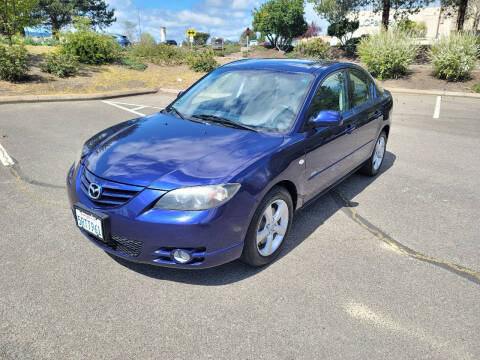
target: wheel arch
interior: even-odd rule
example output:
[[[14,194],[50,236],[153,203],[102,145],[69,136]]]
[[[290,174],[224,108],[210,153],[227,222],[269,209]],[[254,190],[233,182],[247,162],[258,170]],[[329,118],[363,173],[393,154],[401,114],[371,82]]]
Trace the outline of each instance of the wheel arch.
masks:
[[[385,125],[382,129],[382,131],[386,131],[385,132],[388,140],[390,128],[390,125],[386,124],[388,125]]]
[[[269,191],[275,187],[282,187],[286,189],[289,193],[292,199],[293,205],[293,210],[295,210],[297,206],[298,200],[298,194],[296,186],[292,181],[287,180],[283,180],[273,185]]]

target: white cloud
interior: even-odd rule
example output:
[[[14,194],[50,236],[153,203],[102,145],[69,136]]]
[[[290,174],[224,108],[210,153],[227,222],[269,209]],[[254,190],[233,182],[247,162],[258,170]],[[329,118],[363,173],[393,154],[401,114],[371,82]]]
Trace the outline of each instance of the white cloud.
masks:
[[[169,10],[161,7],[161,4],[158,8],[140,9],[140,23],[143,32],[149,32],[159,40],[160,36],[160,28],[164,26],[167,30],[167,39],[174,39],[178,42],[183,41],[186,37],[186,29],[194,29],[198,31],[207,32],[214,36],[223,37],[232,40],[237,40],[242,32],[247,26],[251,26],[251,12],[255,6],[258,6],[258,0],[235,0],[231,1],[215,0],[199,0],[191,9],[187,9],[176,11]],[[122,32],[122,22],[126,20],[138,23],[138,10],[131,0],[124,1],[120,0],[110,0],[110,4],[116,11],[117,22],[108,31],[115,32]]]
[[[222,37],[232,40],[237,40],[246,27],[251,25],[253,9],[266,0],[233,0],[229,1],[219,0],[200,0],[190,9],[175,11],[163,8],[160,1],[159,8],[137,9],[132,0],[109,0],[110,6],[116,9],[117,22],[108,31],[122,33],[122,22],[127,20],[138,23],[138,9],[140,12],[140,20],[142,31],[151,33],[156,39],[160,40],[160,28],[164,26],[167,30],[167,39],[175,39],[178,43],[186,39],[186,30],[192,28],[198,31],[207,32],[214,36]],[[306,20],[309,22],[313,20],[322,27],[324,33],[328,24],[315,13],[312,3],[306,2],[305,13]]]

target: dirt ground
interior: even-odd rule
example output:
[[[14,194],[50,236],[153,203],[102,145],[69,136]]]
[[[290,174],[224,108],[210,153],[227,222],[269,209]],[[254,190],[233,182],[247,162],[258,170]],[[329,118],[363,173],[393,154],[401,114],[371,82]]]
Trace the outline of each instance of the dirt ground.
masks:
[[[205,74],[192,71],[186,65],[178,66],[159,66],[152,64],[148,64],[148,68],[144,71],[131,70],[119,65],[91,66],[82,66],[80,73],[75,77],[63,79],[41,72],[37,65],[41,61],[43,54],[54,51],[55,47],[41,46],[29,46],[28,50],[32,55],[32,65],[29,78],[22,82],[16,83],[11,83],[4,81],[0,81],[0,96],[19,95],[92,93],[149,88],[162,88],[185,89]],[[449,82],[433,78],[431,66],[427,65],[412,65],[410,73],[401,79],[378,81],[385,88],[404,88],[428,90],[434,89],[438,90],[470,92],[473,85],[480,82],[480,70],[474,70],[472,79],[464,82]],[[273,49],[255,48],[248,53],[248,58],[286,58],[284,53]],[[245,58],[245,52],[240,52],[223,57],[217,57],[217,61],[222,65],[229,62]],[[344,58],[341,54],[335,54],[338,61],[356,61],[351,59]]]
[[[432,67],[429,65],[412,65],[410,73],[400,79],[390,80],[382,80],[384,81],[377,80],[379,84],[386,88],[392,88],[392,87],[413,89],[434,90],[440,90],[460,92],[472,92],[471,87],[477,83],[480,83],[480,70],[474,70],[471,79],[463,82],[447,82],[447,81],[435,78],[432,73]]]

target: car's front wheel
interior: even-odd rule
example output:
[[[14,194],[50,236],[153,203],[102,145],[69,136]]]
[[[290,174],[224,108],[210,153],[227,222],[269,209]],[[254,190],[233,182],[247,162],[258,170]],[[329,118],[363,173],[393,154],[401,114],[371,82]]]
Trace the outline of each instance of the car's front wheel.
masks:
[[[241,259],[244,262],[252,266],[263,266],[273,261],[279,254],[290,229],[293,215],[293,204],[292,199],[288,191],[282,187],[275,187],[266,195],[256,210],[246,235],[244,247]]]
[[[386,150],[387,136],[385,131],[382,131],[379,136],[376,143],[375,147],[371,156],[364,164],[360,171],[364,174],[370,176],[375,176],[379,171],[383,162]]]

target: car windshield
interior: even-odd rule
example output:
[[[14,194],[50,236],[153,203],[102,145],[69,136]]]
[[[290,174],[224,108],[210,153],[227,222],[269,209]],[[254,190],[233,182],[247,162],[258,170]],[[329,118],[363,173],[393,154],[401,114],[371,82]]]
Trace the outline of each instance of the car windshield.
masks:
[[[175,109],[175,113],[187,119],[221,120],[218,124],[225,126],[226,122],[235,123],[258,131],[275,132],[282,132],[289,129],[294,121],[313,80],[313,76],[308,74],[293,73],[263,70],[231,70],[213,72],[198,83],[178,100],[174,102],[169,110]]]

